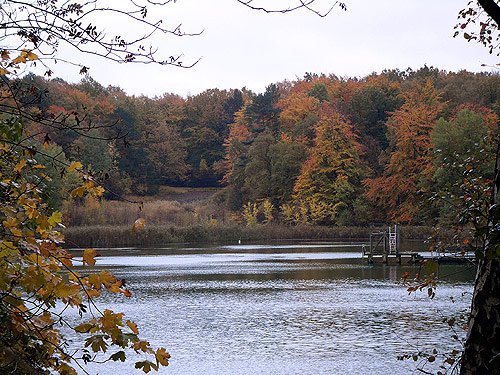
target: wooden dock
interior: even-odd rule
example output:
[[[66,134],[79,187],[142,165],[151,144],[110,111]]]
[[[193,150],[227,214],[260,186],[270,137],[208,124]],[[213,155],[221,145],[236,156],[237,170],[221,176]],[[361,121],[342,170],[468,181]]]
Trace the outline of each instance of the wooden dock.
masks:
[[[372,232],[370,235],[370,241],[369,246],[362,246],[363,254],[363,258],[367,260],[370,263],[399,264],[403,262],[417,262],[418,253],[402,253],[400,250],[399,233],[398,226],[394,224],[394,227],[390,226],[387,230]]]
[[[432,260],[442,264],[449,264],[472,263],[476,262],[473,254],[441,253],[428,256],[424,256],[416,252],[404,252],[400,250],[400,238],[398,225],[390,226],[385,230],[370,233],[370,244],[362,246],[363,257],[369,264],[385,264],[389,265],[402,264],[417,264],[427,260]]]

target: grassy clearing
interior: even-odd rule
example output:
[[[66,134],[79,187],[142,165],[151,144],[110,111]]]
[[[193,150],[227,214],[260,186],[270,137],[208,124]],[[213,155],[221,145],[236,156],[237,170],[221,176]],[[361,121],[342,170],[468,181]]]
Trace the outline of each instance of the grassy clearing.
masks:
[[[132,225],[136,219],[140,217],[145,219],[148,224],[155,225],[192,226],[222,220],[225,213],[208,203],[181,203],[175,200],[162,200],[146,201],[140,204],[123,201],[100,201],[92,198],[86,200],[81,204],[66,204],[63,209],[64,219],[69,226],[90,226],[101,225],[105,226],[112,225]]]
[[[368,239],[374,228],[362,227],[332,227],[308,225],[286,225],[278,222],[262,225],[244,226],[240,217],[234,216],[209,198],[216,193],[218,189],[199,189],[163,187],[159,194],[163,197],[176,196],[179,200],[152,199],[146,200],[141,204],[124,201],[109,201],[89,199],[79,203],[68,203],[63,207],[64,222],[68,224],[65,233],[68,247],[162,246],[169,243],[234,243],[238,241],[303,240],[324,240],[339,241]],[[423,240],[430,236],[432,228],[406,226],[401,229],[402,238]],[[146,223],[145,229],[137,234],[131,231],[132,225],[139,218],[143,218]],[[139,202],[140,197],[128,197]]]

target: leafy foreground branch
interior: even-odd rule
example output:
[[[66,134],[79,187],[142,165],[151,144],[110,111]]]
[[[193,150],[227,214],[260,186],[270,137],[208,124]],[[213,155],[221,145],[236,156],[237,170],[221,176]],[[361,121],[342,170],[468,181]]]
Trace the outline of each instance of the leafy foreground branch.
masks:
[[[106,353],[108,360],[125,361],[127,348],[144,356],[143,360],[136,362],[135,367],[147,372],[168,365],[169,353],[163,348],[153,349],[148,342],[140,338],[137,325],[122,314],[108,310],[100,311],[94,303],[94,299],[107,292],[130,297],[131,293],[121,281],[107,271],[98,273],[76,272],[72,255],[60,246],[64,239],[57,227],[62,225],[60,211],[51,212],[44,201],[44,185],[48,177],[43,173],[45,166],[36,162],[36,151],[17,147],[24,135],[21,126],[11,119],[1,118],[0,123],[0,220],[0,326],[0,373],[38,374],[43,373],[76,374],[75,366],[80,367],[85,373],[84,364],[101,359],[100,353]],[[93,177],[85,173],[77,161],[66,167],[67,172],[79,172],[82,185],[73,190],[72,195],[83,195],[100,196],[103,190],[95,184]],[[60,326],[65,326],[78,334],[82,334],[85,341],[83,351],[71,351],[61,332]],[[88,316],[82,323],[75,326],[66,320],[65,310],[77,309],[81,318]],[[96,250],[86,248],[81,261],[84,266],[94,266]]]

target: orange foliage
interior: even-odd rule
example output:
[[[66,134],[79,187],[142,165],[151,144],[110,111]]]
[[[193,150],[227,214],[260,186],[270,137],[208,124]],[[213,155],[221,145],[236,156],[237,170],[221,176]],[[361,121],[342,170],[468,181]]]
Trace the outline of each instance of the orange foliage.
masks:
[[[365,180],[364,183],[367,189],[366,197],[382,209],[386,209],[390,219],[397,222],[408,223],[418,220],[421,209],[422,198],[419,193],[431,179],[433,173],[432,154],[432,147],[430,134],[444,106],[438,93],[430,81],[427,81],[423,84],[419,84],[402,94],[405,102],[401,108],[393,113],[387,124],[390,133],[393,150],[391,154],[383,176]]]

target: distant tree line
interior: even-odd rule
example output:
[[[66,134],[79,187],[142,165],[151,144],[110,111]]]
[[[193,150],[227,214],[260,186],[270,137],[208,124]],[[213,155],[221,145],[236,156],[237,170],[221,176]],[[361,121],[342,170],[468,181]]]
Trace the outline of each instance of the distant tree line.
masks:
[[[212,89],[184,98],[172,93],[153,98],[128,95],[118,87],[104,87],[89,76],[76,85],[57,79],[48,80],[34,75],[23,77],[44,93],[38,107],[52,116],[87,116],[93,126],[89,132],[75,131],[70,126],[61,132],[33,123],[30,131],[40,134],[39,143],[57,157],[83,161],[108,189],[107,197],[112,199],[127,193],[143,195],[156,193],[159,186],[167,184],[198,187],[225,186],[219,198],[229,210],[248,213],[251,205],[265,207],[257,221],[279,220],[283,222],[340,225],[364,225],[374,221],[420,224],[426,222],[454,223],[461,213],[471,212],[467,202],[487,205],[489,185],[493,175],[500,109],[500,76],[492,73],[448,72],[425,66],[418,70],[388,70],[361,78],[342,78],[308,73],[302,79],[271,84],[259,95],[247,89],[224,90]],[[52,190],[59,193],[51,196],[54,206],[66,185],[71,186],[71,175],[52,179]],[[58,174],[56,169],[47,173]]]

